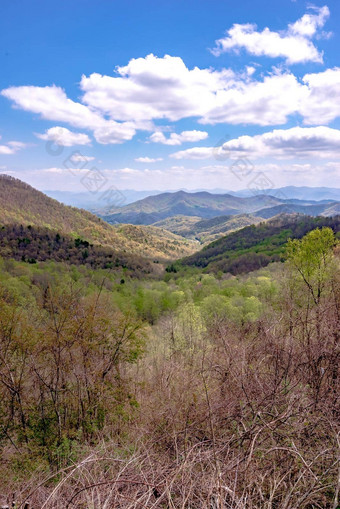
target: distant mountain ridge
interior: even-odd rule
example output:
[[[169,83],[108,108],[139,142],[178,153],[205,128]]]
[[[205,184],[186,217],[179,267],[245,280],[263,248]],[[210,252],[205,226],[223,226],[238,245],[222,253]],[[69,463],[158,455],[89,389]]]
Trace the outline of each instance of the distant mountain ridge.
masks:
[[[179,191],[174,193],[163,193],[159,195],[148,197],[121,208],[115,208],[108,213],[104,213],[100,216],[110,223],[129,223],[137,225],[151,225],[175,216],[192,216],[209,219],[219,216],[231,215],[252,214],[259,217],[268,218],[281,213],[303,213],[313,215],[327,214],[327,210],[337,203],[330,200],[319,202],[312,200],[305,200],[300,202],[296,199],[290,200],[266,194],[258,194],[245,197],[240,197],[229,194],[214,194],[204,191],[193,193],[188,193],[184,191]]]
[[[318,201],[323,200],[329,200],[340,201],[340,189],[326,187],[287,186],[279,188],[264,189],[261,194],[280,196],[287,199],[310,200]],[[189,190],[185,189],[169,190],[142,190],[124,189],[120,190],[123,201],[120,206],[128,205],[144,198],[169,192],[173,193],[181,190],[189,193],[208,192],[211,194],[229,194],[233,196],[244,197],[254,196],[254,191],[249,189],[245,189],[237,191],[215,188],[217,189],[197,189]],[[93,211],[99,211],[104,209],[105,203],[102,201],[100,193],[94,195],[86,191],[78,192],[51,190],[42,191],[48,196],[53,198],[67,205],[83,208]]]
[[[329,200],[340,201],[340,188],[319,187],[297,186],[286,186],[279,188],[270,188],[263,191],[266,194],[279,195],[287,199],[310,200],[318,201],[325,200]],[[233,192],[230,193],[235,195],[244,197],[252,195],[253,191],[249,189]]]

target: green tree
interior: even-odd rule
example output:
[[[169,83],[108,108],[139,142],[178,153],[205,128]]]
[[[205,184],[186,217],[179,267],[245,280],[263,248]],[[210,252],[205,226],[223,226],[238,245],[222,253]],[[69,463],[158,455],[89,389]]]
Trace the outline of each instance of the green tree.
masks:
[[[325,227],[324,228],[312,230],[300,240],[295,239],[288,241],[287,252],[289,262],[291,266],[298,273],[299,277],[307,288],[310,295],[315,305],[318,305],[331,272],[333,255],[333,248],[335,244],[335,239],[334,234],[331,228]]]

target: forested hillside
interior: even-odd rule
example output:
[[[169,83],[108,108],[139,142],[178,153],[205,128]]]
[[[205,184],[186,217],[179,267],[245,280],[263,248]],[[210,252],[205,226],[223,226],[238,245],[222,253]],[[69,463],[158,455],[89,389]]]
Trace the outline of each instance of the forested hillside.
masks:
[[[113,224],[118,223],[131,223],[137,225],[161,224],[166,225],[163,221],[170,220],[175,217],[186,216],[190,223],[190,218],[212,219],[219,216],[255,215],[262,218],[270,218],[282,213],[300,213],[308,215],[323,215],[327,216],[336,215],[339,203],[328,200],[319,202],[293,199],[295,200],[286,199],[284,194],[279,198],[270,194],[253,193],[249,196],[241,197],[229,194],[214,194],[207,192],[196,192],[190,193],[183,191],[169,193],[163,193],[155,196],[151,196],[120,208],[102,210],[98,212],[104,219]]]
[[[176,216],[154,223],[154,226],[160,227],[172,232],[183,237],[197,240],[202,244],[210,242],[228,233],[252,224],[256,224],[262,221],[262,219],[250,214],[242,214],[244,215],[228,216],[219,216],[209,219],[202,219],[198,217],[182,216]]]
[[[203,268],[209,272],[228,272],[235,274],[252,271],[265,266],[274,261],[284,260],[285,246],[289,238],[300,238],[311,230],[325,226],[332,228],[336,235],[340,230],[340,217],[328,218],[319,217],[315,218],[298,215],[294,216],[288,215],[282,215],[268,222],[249,226],[223,237],[208,245],[198,252],[178,263],[177,267],[184,266],[191,266]],[[176,264],[167,270],[177,270]]]
[[[155,228],[132,226],[128,228],[115,228],[96,216],[84,210],[66,206],[47,196],[21,181],[5,175],[0,175],[0,224],[16,224],[26,226],[33,226],[46,227],[62,234],[72,235],[94,244],[109,247],[117,252],[133,254],[150,259],[163,261],[180,257],[193,252],[197,249],[196,243],[181,238],[169,232]]]
[[[165,280],[120,280],[120,276],[110,271],[49,261],[30,264],[0,258],[0,413],[1,491],[5,502],[21,508],[28,502],[32,508],[59,509],[70,507],[186,507],[245,506],[247,499],[257,509],[273,499],[277,507],[333,507],[337,499],[339,443],[337,434],[339,419],[339,331],[340,259],[333,231],[329,228],[313,230],[300,240],[291,240],[286,247],[286,264],[275,264],[247,276],[224,278],[210,274],[166,274]]]
[[[269,195],[254,195],[250,197],[242,198],[226,194],[213,194],[206,192],[188,193],[184,191],[180,191],[172,193],[163,193],[159,195],[148,197],[126,206],[110,211],[105,211],[101,212],[102,217],[112,223],[152,224],[170,217],[181,215],[186,216],[197,216],[203,218],[211,218],[224,215],[234,215],[254,212],[269,207],[282,204],[284,201]]]
[[[140,256],[115,251],[109,247],[92,244],[85,240],[51,230],[52,229],[42,227],[15,225],[8,225],[0,227],[0,256],[26,262],[32,264],[42,261],[53,260],[57,262],[64,262],[71,265],[85,265],[92,268],[117,269],[127,270],[130,275],[137,276],[143,274],[152,273],[154,269],[151,262]]]
[[[340,2],[197,0],[114,0],[98,1],[0,0],[0,509],[340,509],[340,61],[339,44]]]

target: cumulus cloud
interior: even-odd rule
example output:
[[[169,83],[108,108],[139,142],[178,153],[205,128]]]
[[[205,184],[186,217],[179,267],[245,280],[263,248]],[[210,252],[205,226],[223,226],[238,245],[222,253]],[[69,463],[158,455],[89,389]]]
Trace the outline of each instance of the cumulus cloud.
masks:
[[[117,76],[109,76],[94,74],[82,78],[81,87],[84,93],[83,100],[90,108],[122,123],[135,122],[135,128],[144,123],[150,128],[149,122],[158,119],[166,119],[174,122],[189,117],[197,118],[200,124],[216,124],[220,123],[260,125],[264,126],[285,124],[291,115],[298,113],[304,116],[306,124],[325,124],[340,115],[340,102],[333,99],[339,97],[340,87],[340,70],[336,68],[317,73],[305,75],[301,81],[292,73],[276,69],[260,79],[256,79],[253,72],[254,68],[250,67],[244,75],[238,75],[229,69],[215,70],[211,69],[187,68],[181,58],[167,55],[160,59],[152,54],[144,58],[132,59],[126,67],[117,67]],[[153,138],[169,145],[179,144],[177,135],[173,134],[168,137],[159,132],[152,134]],[[308,23],[301,18],[301,24],[294,27],[294,33],[306,31]]]
[[[0,154],[3,155],[11,155],[15,153],[15,151],[8,146],[4,145],[0,145]]]
[[[317,30],[323,27],[330,13],[327,5],[320,8],[314,8],[315,14],[306,14],[294,23],[288,25],[288,28],[282,32],[276,32],[266,28],[260,32],[255,24],[234,24],[226,33],[226,37],[220,39],[216,41],[216,46],[211,52],[216,56],[231,50],[237,51],[244,48],[248,53],[258,56],[265,56],[274,58],[281,57],[285,58],[288,64],[304,63],[309,61],[321,63],[323,60],[322,52],[321,54],[310,39],[317,34]]]
[[[296,127],[284,130],[279,129],[268,132],[261,135],[249,136],[243,136],[226,142],[220,147],[194,147],[186,150],[173,153],[171,157],[175,159],[208,159],[212,158],[221,159],[224,155],[224,159],[241,157],[262,158],[266,157],[287,158],[330,158],[328,157],[340,158],[340,130],[322,126],[308,128]]]
[[[136,163],[137,162],[144,163],[153,163],[158,162],[163,160],[163,158],[159,158],[141,157],[137,157],[139,158],[135,158]]]
[[[89,106],[117,120],[126,121],[133,119],[139,121],[164,118],[174,121],[191,116],[201,116],[213,99],[214,93],[223,88],[234,76],[233,71],[225,69],[218,71],[210,69],[188,69],[181,58],[168,55],[161,58],[151,54],[143,58],[131,59],[127,66],[116,68],[116,76],[109,76],[93,73],[89,77],[83,76],[80,85],[84,93],[83,102]]]
[[[133,59],[124,67],[118,67],[115,76],[105,76],[97,73],[82,77],[80,85],[83,95],[79,103],[68,98],[64,90],[56,86],[46,87],[25,86],[8,88],[2,91],[2,95],[13,101],[16,107],[39,114],[42,118],[56,122],[64,122],[76,128],[91,131],[98,143],[105,144],[121,143],[132,139],[139,129],[153,131],[149,141],[175,146],[185,142],[201,141],[207,137],[207,132],[195,130],[167,135],[154,127],[154,120],[165,119],[172,122],[187,118],[197,119],[199,124],[220,124],[272,126],[284,125],[291,115],[302,114],[305,124],[326,124],[340,115],[340,104],[338,100],[340,89],[340,69],[336,68],[313,74],[307,74],[300,80],[292,72],[276,69],[258,79],[250,66],[246,73],[236,74],[229,69],[216,70],[212,69],[187,68],[181,58],[167,55],[160,59],[152,54],[143,58]],[[300,24],[291,25],[289,29],[298,35],[308,31],[308,19],[301,18]]]
[[[208,133],[204,131],[193,130],[191,131],[183,131],[179,134],[175,133],[171,133],[169,137],[165,137],[164,132],[157,131],[150,136],[150,141],[157,143],[160,143],[166,145],[180,145],[185,142],[195,142],[203,140],[208,137]]]
[[[174,121],[190,117],[197,117],[200,123],[207,124],[225,123],[240,124],[274,125],[286,123],[288,115],[296,112],[303,97],[307,92],[307,87],[300,83],[292,73],[275,72],[258,81],[251,78],[251,72],[244,77],[237,75],[230,69],[215,70],[198,68],[188,69],[181,58],[165,55],[162,59],[151,54],[144,58],[132,59],[127,66],[116,68],[117,76],[106,76],[95,73],[87,77],[83,76],[80,85],[84,93],[83,100],[89,107],[119,121],[163,119]],[[171,141],[167,144],[175,144]]]
[[[15,106],[24,110],[39,114],[44,119],[54,121],[59,121],[67,123],[75,127],[87,129],[93,131],[95,137],[98,143],[106,144],[111,143],[121,143],[131,139],[135,134],[136,130],[132,122],[119,123],[112,120],[107,120],[102,116],[81,103],[76,102],[68,98],[64,90],[54,85],[45,87],[27,86],[12,87],[2,90],[1,94],[14,102]]]
[[[207,159],[213,158],[216,153],[215,147],[194,147],[192,148],[176,152],[170,155],[171,158],[178,159],[190,159],[194,160]],[[218,155],[222,148],[218,148]]]
[[[61,146],[67,146],[67,147],[75,145],[87,145],[91,143],[91,141],[88,135],[81,133],[76,133],[71,131],[66,128],[57,126],[49,129],[43,134],[36,133],[36,136],[42,140],[51,141]]]
[[[340,116],[340,103],[339,99],[340,95],[340,68],[332,68],[320,73],[307,74],[303,77],[303,81],[308,87],[308,92],[301,104],[300,111],[304,118],[304,122],[307,124],[328,123]]]
[[[0,154],[3,155],[12,155],[21,150],[27,147],[27,144],[17,141],[10,141],[5,144],[0,144]],[[0,138],[1,140],[1,135]]]
[[[298,20],[294,23],[289,25],[288,28],[289,33],[300,35],[304,37],[312,37],[316,34],[318,29],[323,27],[328,18],[330,14],[329,8],[326,6],[320,7],[312,6],[311,4],[310,9],[315,11],[316,14],[305,14]]]
[[[92,156],[87,156],[83,155],[80,153],[75,153],[70,157],[71,161],[76,162],[86,162],[86,163],[94,160],[96,158]]]

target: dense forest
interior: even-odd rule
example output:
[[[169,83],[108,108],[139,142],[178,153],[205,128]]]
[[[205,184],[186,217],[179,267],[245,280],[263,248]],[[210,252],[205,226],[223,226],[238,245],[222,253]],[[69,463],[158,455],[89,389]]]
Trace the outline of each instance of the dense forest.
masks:
[[[35,263],[39,261],[54,260],[58,262],[65,262],[69,264],[80,265],[86,265],[92,268],[104,268],[108,269],[117,268],[125,269],[131,275],[135,276],[152,273],[153,269],[152,265],[148,260],[137,255],[133,255],[129,253],[116,252],[111,248],[103,246],[95,245],[81,238],[63,234],[45,227],[14,225],[0,226],[0,256],[7,258],[11,258],[29,263]]]
[[[122,253],[132,253],[147,260],[156,260],[165,262],[191,254],[197,249],[197,243],[175,235],[161,228],[127,225],[112,226],[88,211],[64,205],[19,180],[6,175],[0,175],[0,225],[18,225],[48,228],[60,233],[83,239],[91,243],[101,245]]]
[[[175,271],[184,266],[192,266],[202,268],[209,272],[229,272],[235,275],[258,269],[266,266],[271,262],[284,260],[285,246],[289,238],[300,238],[313,229],[325,226],[330,227],[338,237],[340,230],[340,215],[332,218],[322,217],[315,218],[298,215],[281,215],[268,222],[246,227],[221,238],[207,245],[200,251],[183,260],[168,267],[168,271]]]
[[[158,279],[122,277],[119,271],[53,261],[31,263],[5,258],[0,260],[0,410],[1,491],[7,503],[23,508],[28,502],[33,508],[135,508],[140,507],[179,508],[336,508],[339,500],[339,360],[340,286],[339,253],[333,229],[326,227],[313,229],[303,237],[306,222],[300,228],[302,238],[288,241],[284,246],[286,263],[275,263],[247,275],[209,274],[189,270],[181,275],[169,272]]]
[[[176,216],[154,223],[154,226],[164,228],[178,235],[188,238],[197,240],[202,244],[207,244],[231,232],[250,225],[259,223],[264,220],[251,214],[240,214],[242,215],[228,216],[218,216],[211,219],[201,219],[200,217],[190,216]]]

